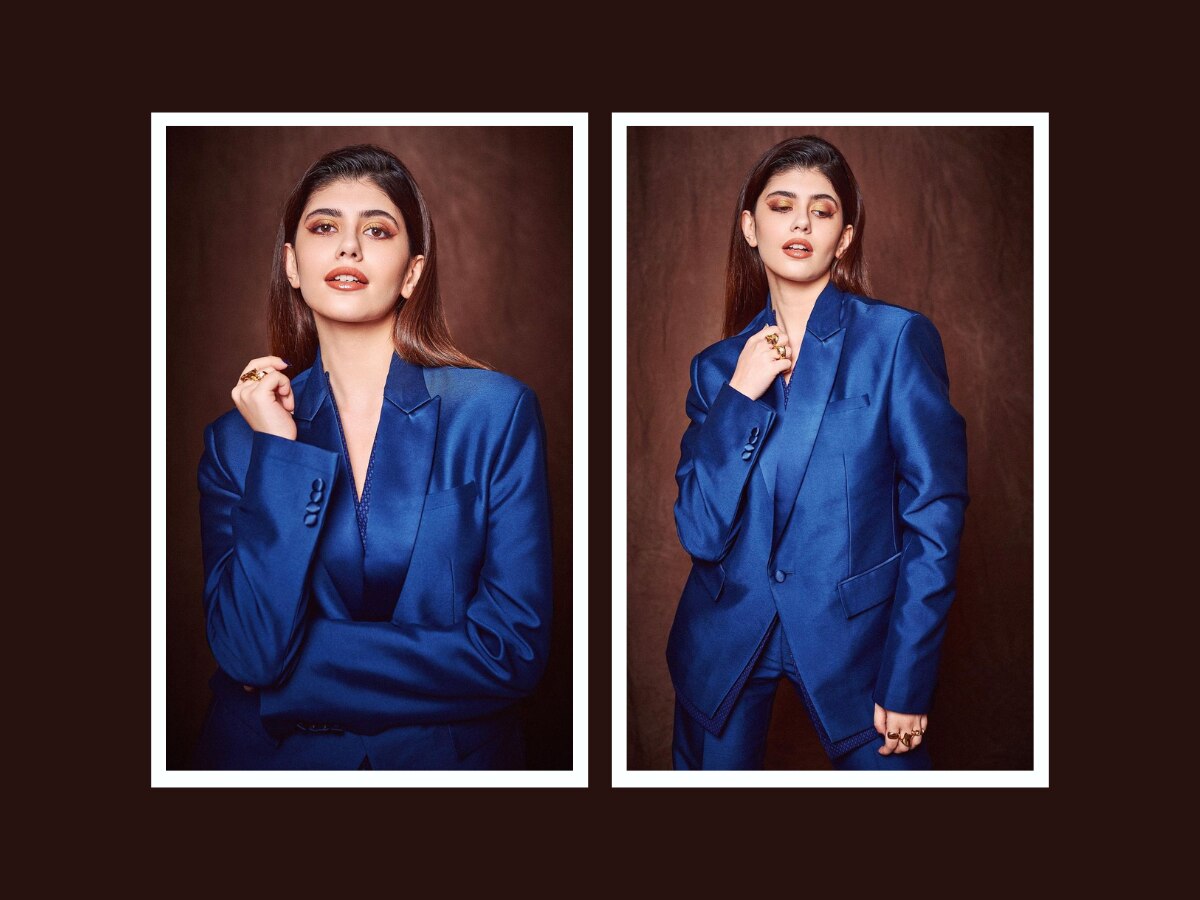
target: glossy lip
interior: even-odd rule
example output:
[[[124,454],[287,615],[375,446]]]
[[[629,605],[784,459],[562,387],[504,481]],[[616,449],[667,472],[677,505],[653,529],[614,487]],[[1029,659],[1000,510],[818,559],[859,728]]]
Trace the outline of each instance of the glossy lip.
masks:
[[[326,274],[324,281],[334,289],[341,291],[353,291],[363,289],[369,282],[364,273],[357,269],[350,267],[338,267]],[[350,275],[358,279],[358,282],[339,282],[332,280],[340,275]]]
[[[810,257],[813,251],[811,243],[804,239],[797,238],[788,240],[783,246],[783,252],[788,256],[795,259],[806,259]],[[794,244],[799,244],[802,249],[796,250],[790,247]]]

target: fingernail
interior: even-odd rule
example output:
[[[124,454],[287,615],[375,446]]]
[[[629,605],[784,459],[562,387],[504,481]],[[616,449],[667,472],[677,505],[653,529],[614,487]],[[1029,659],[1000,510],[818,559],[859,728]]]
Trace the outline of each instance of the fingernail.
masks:
[[[291,363],[287,360],[285,359],[283,360],[284,366],[285,367],[290,367]]]

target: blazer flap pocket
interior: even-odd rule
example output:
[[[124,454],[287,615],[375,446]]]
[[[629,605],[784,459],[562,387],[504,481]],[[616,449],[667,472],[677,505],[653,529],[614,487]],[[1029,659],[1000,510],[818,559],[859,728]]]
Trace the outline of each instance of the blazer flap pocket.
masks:
[[[473,501],[478,492],[474,481],[445,490],[426,495],[424,507],[426,511],[446,506],[459,505],[466,505]]]
[[[898,579],[902,550],[885,561],[865,571],[840,582],[836,587],[847,618],[851,617],[883,602],[894,596]]]
[[[719,598],[723,585],[725,574],[723,567],[720,563],[713,563],[693,561],[693,576],[715,601]]]
[[[858,408],[869,406],[869,394],[860,395],[837,399],[829,402],[826,407],[826,413],[836,413]]]

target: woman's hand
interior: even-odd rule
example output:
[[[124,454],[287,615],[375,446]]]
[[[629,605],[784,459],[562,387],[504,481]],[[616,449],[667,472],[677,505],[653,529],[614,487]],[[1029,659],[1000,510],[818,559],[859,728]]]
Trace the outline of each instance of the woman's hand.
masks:
[[[876,731],[885,737],[885,745],[878,751],[881,756],[893,753],[905,753],[919,745],[922,740],[922,735],[927,727],[927,714],[908,714],[885,710],[879,704],[874,705],[874,723]],[[910,735],[910,743],[906,746],[903,739],[906,735]]]
[[[775,377],[791,370],[793,359],[786,332],[781,326],[767,325],[747,340],[739,357],[735,371],[729,382],[730,386],[753,400],[757,400],[767,391]],[[767,340],[768,336],[777,336],[774,346]],[[780,347],[787,356],[781,357],[775,347]]]
[[[297,431],[293,416],[295,402],[289,379],[281,373],[288,364],[278,356],[268,356],[254,359],[243,369],[243,373],[256,371],[263,374],[259,380],[239,380],[234,387],[231,394],[237,408],[252,430],[295,440]]]

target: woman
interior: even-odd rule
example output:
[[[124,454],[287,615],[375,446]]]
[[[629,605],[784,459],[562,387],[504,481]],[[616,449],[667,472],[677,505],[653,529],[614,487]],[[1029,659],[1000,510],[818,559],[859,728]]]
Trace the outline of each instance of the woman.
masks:
[[[523,767],[523,742],[513,704],[535,688],[548,653],[551,604],[551,550],[542,417],[536,397],[525,385],[461,354],[451,341],[441,306],[434,229],[420,189],[404,165],[387,150],[361,144],[330,152],[306,171],[286,202],[277,238],[270,302],[271,355],[250,360],[232,387],[235,408],[208,426],[199,470],[207,636],[219,668],[211,682],[214,697],[193,760],[197,768],[276,769],[486,769]]]
[[[925,735],[948,608],[951,603],[967,494],[965,424],[950,402],[943,348],[933,324],[920,313],[866,297],[863,198],[848,164],[836,148],[818,137],[785,140],[768,151],[749,172],[738,199],[727,267],[725,337],[693,358],[687,407],[690,423],[682,440],[675,514],[679,538],[694,562],[671,629],[667,654],[676,696],[673,756],[676,769],[761,769],[774,694],[782,676],[798,689],[834,769],[930,769]]]

